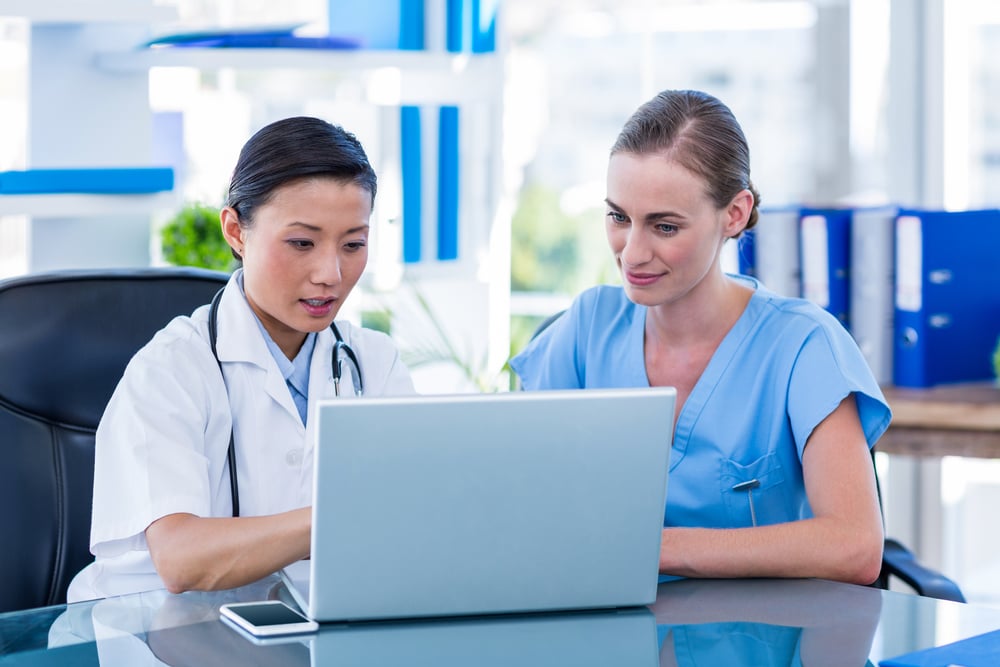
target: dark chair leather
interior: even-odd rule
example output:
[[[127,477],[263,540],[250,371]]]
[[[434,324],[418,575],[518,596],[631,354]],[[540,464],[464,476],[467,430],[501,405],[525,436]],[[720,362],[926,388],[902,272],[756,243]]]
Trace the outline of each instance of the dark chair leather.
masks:
[[[224,273],[192,268],[149,268],[98,270],[58,271],[0,280],[0,524],[4,545],[0,552],[0,612],[64,603],[68,584],[75,574],[93,559],[89,552],[95,430],[107,403],[131,356],[175,316],[188,314],[211,298],[230,277]]]
[[[887,590],[893,577],[897,578],[920,595],[940,599],[967,602],[959,587],[955,582],[942,574],[920,564],[913,553],[897,540],[885,537],[881,573],[873,585]],[[532,334],[533,339],[560,317],[566,311],[559,311],[547,317],[541,322]],[[881,505],[881,488],[879,487],[879,499]],[[874,448],[872,454],[874,465]],[[877,473],[875,481],[878,485]]]

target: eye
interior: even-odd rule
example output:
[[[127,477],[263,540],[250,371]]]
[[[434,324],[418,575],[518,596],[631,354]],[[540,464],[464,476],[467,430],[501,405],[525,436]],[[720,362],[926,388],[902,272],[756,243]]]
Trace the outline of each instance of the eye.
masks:
[[[289,245],[298,250],[303,250],[311,248],[313,245],[313,241],[306,239],[291,239],[287,241]]]
[[[661,223],[656,225],[656,230],[662,234],[667,235],[672,235],[677,233],[679,229],[677,225],[666,223]]]
[[[608,217],[616,224],[624,224],[628,222],[627,217],[623,214],[617,211],[612,210],[607,213],[607,217]]]
[[[356,252],[361,250],[367,246],[367,242],[363,240],[353,241],[345,243],[345,249],[350,252]]]

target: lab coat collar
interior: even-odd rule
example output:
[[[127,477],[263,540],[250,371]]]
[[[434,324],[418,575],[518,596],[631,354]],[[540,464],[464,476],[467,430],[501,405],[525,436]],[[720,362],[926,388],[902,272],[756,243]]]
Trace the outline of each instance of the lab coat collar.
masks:
[[[216,341],[218,356],[221,362],[248,362],[264,368],[274,364],[265,363],[271,356],[266,344],[259,332],[257,319],[250,307],[238,283],[242,274],[242,269],[237,269],[225,287],[218,311],[218,336]]]
[[[294,416],[296,421],[301,425],[301,419],[282,374],[260,331],[257,318],[250,307],[238,283],[242,274],[242,269],[238,269],[233,275],[225,287],[218,311],[218,325],[217,352],[220,361],[252,364],[267,374],[262,387],[272,398]],[[329,382],[330,374],[329,368],[324,371],[317,366],[318,358],[324,358],[329,366],[329,355],[320,352],[332,348],[333,333],[327,329],[318,334],[311,362],[310,381],[310,404],[316,390],[317,381]]]
[[[227,362],[246,362],[255,364],[263,368],[271,367],[265,360],[273,358],[259,330],[259,322],[249,305],[238,282],[242,275],[242,269],[237,269],[225,287],[218,311],[218,328],[217,349],[220,361]],[[313,353],[314,365],[318,350],[331,350],[334,338],[332,331],[328,328],[318,333]],[[328,368],[325,374],[319,374],[323,382],[331,382],[332,375]],[[315,368],[311,366],[311,377],[315,376]],[[329,366],[329,355],[327,355],[327,366]],[[310,394],[312,385],[310,380]]]

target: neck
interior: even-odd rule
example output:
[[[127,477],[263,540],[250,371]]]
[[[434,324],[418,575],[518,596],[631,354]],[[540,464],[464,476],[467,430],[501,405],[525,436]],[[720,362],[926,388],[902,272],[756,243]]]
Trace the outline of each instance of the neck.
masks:
[[[711,344],[715,346],[726,335],[742,314],[752,294],[751,289],[727,277],[719,272],[716,279],[702,281],[697,287],[678,301],[649,308],[646,320],[646,336],[649,343],[676,348]]]

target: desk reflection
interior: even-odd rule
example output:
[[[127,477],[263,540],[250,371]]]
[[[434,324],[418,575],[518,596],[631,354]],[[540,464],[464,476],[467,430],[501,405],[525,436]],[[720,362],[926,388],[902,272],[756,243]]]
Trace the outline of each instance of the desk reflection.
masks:
[[[880,591],[860,586],[849,586],[820,581],[733,580],[729,581],[681,580],[660,585],[657,602],[651,607],[657,619],[661,666],[698,667],[721,665],[736,667],[785,667],[801,665],[807,667],[861,667],[871,664],[868,658],[881,614],[882,596]]]
[[[173,667],[200,665],[229,665],[297,667],[371,665],[487,665],[613,665],[627,667],[653,667],[658,664],[656,625],[652,612],[645,607],[621,610],[342,624],[324,624],[317,634],[257,641],[223,623],[218,617],[219,596],[150,594],[103,600],[93,607],[92,617],[99,664],[103,667],[122,665],[166,665]]]
[[[652,614],[646,607],[618,611],[502,616],[456,620],[408,621],[324,626],[312,641],[312,665],[451,665],[520,666],[579,665],[641,667],[654,667],[658,663],[655,620]]]
[[[352,665],[583,665],[713,667],[798,667],[860,667],[868,665],[884,599],[880,590],[813,580],[682,580],[661,584],[653,606],[625,610],[323,625],[318,633],[259,644],[219,620],[218,607],[225,602],[281,597],[281,583],[229,592],[173,595],[160,591],[70,606],[50,630],[48,652],[25,651],[12,655],[10,664],[36,664],[35,658],[82,664],[171,666],[210,665],[289,666]],[[900,595],[898,599],[907,608],[922,599]],[[922,639],[907,650],[931,645]]]

